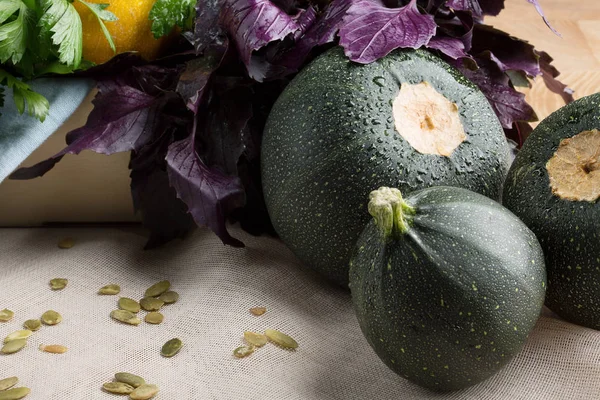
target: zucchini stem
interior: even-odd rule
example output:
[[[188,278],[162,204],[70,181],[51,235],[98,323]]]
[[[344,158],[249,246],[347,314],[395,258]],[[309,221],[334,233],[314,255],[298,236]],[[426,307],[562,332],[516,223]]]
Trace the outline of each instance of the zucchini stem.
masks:
[[[401,192],[395,188],[382,187],[371,192],[369,196],[370,200],[368,206],[368,211],[373,217],[377,226],[381,229],[383,236],[387,238],[393,236],[398,237],[407,233],[412,223],[413,216],[416,212],[416,209],[408,204],[403,198]]]

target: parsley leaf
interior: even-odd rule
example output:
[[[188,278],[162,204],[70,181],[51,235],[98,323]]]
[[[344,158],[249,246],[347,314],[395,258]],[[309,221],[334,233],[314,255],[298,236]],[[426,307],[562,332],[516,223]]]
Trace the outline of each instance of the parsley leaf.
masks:
[[[42,29],[42,35],[49,30],[52,34],[52,43],[58,46],[59,61],[71,66],[78,67],[82,58],[82,24],[79,15],[73,5],[67,0],[44,0],[44,14],[40,19],[39,23]]]
[[[156,38],[170,34],[176,25],[185,30],[191,28],[193,24],[193,20],[195,16],[195,8],[196,2],[193,0],[157,0],[150,12],[149,19],[153,21],[151,30]]]
[[[0,3],[0,24],[4,23],[11,16],[20,9],[21,5],[22,4],[20,0],[5,0]]]
[[[48,113],[49,107],[49,102],[44,96],[31,90],[31,88],[27,84],[16,78],[4,70],[0,69],[0,85],[3,85],[13,89],[13,97],[16,107],[20,114],[24,113],[27,104],[28,114],[37,118],[42,122],[44,121]],[[1,107],[3,104],[3,97],[0,105]]]
[[[20,0],[2,0],[0,8],[0,62],[4,63],[10,59],[13,64],[17,64],[23,56],[27,48],[27,42],[29,34],[29,29],[28,20],[31,16],[32,11]],[[18,15],[14,15],[18,10]]]
[[[105,9],[111,4],[97,3],[89,3],[83,0],[79,0],[77,1],[87,6],[97,18],[101,28],[112,50],[116,53],[116,48],[112,39],[112,37],[105,25],[103,21],[115,21],[119,19],[111,12]]]
[[[0,110],[4,105],[4,87],[2,86],[0,86]],[[2,115],[0,112],[0,116]]]

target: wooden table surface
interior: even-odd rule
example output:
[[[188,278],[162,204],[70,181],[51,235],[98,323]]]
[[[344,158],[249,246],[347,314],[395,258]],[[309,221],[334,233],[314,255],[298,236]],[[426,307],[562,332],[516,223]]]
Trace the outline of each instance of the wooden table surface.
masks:
[[[548,52],[554,59],[554,64],[561,73],[559,80],[575,90],[575,99],[591,94],[600,92],[600,0],[539,0],[546,17],[562,37],[556,35],[548,29],[533,6],[525,0],[506,0],[505,8],[498,17],[487,18],[486,22],[519,38],[527,40],[538,49]],[[531,89],[526,91],[528,101],[541,119],[562,106],[564,102],[560,97],[547,90],[540,76]]]
[[[136,219],[134,215],[129,188],[128,154],[123,153],[106,156],[87,151],[77,156],[68,155],[51,171],[42,178],[29,181],[5,181],[0,186],[0,225],[36,225],[43,221],[124,221]],[[562,38],[557,36],[548,29],[532,5],[525,0],[506,0],[506,7],[498,17],[485,19],[487,23],[508,32],[512,35],[529,41],[539,49],[548,52],[555,60],[555,65],[562,73],[560,79],[574,89],[576,99],[600,91],[600,0],[539,0],[551,24],[562,34]],[[24,165],[30,165],[47,158],[64,148],[64,136],[67,131],[83,124],[91,108],[91,96],[66,125],[31,155]],[[541,119],[565,104],[561,98],[546,89],[539,77],[531,89],[526,91],[528,100]]]

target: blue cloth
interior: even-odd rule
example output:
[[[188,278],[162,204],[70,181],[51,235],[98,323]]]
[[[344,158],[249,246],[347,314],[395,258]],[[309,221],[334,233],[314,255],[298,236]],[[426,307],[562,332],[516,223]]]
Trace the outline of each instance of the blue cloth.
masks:
[[[0,183],[12,172],[38,147],[71,116],[94,86],[94,80],[79,78],[39,78],[28,83],[33,90],[43,95],[48,99],[50,106],[48,115],[43,123],[26,113],[19,115],[12,97],[12,90],[8,89],[5,92],[4,107],[0,108],[0,169]]]

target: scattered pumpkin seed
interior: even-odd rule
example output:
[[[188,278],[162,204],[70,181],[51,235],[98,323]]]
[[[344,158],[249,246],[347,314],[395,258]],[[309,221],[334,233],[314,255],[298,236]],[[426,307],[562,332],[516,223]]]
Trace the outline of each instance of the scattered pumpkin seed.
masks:
[[[4,345],[0,351],[1,352],[5,354],[10,354],[15,353],[22,349],[27,344],[27,340],[25,339],[17,339],[9,341],[5,344]]]
[[[29,330],[34,331],[36,331],[40,329],[41,325],[41,321],[38,319],[29,319],[24,322],[23,327],[24,327]]]
[[[156,395],[159,391],[158,385],[150,384],[143,384],[130,393],[130,398],[133,400],[146,400],[150,399]]]
[[[128,372],[117,372],[115,375],[115,381],[125,383],[135,388],[138,387],[142,386],[142,385],[147,382],[140,376],[135,375]]]
[[[164,280],[154,284],[146,290],[144,296],[147,297],[155,297],[159,296],[165,292],[168,291],[171,285],[169,281],[168,280]]]
[[[159,312],[150,312],[145,316],[145,320],[147,323],[156,324],[161,324],[164,319],[164,315]]]
[[[163,301],[153,297],[144,297],[144,298],[140,300],[140,307],[147,311],[158,311],[164,305]]]
[[[114,319],[121,322],[132,325],[138,325],[142,322],[141,321],[135,314],[129,311],[125,310],[115,310],[111,311],[110,316]]]
[[[240,346],[233,351],[234,356],[238,358],[242,358],[248,356],[254,352],[255,348],[254,346]]]
[[[254,307],[250,309],[250,311],[253,315],[258,316],[259,316],[263,315],[266,311],[266,307]]]
[[[20,388],[15,388],[9,389],[5,391],[0,392],[0,400],[19,400],[23,398],[29,394],[30,393],[30,389],[25,387],[18,387]]]
[[[183,344],[181,340],[177,338],[173,338],[165,343],[162,347],[161,351],[161,355],[165,357],[171,357],[178,353],[181,348],[182,348]]]
[[[122,297],[118,299],[118,307],[123,310],[129,311],[133,313],[136,313],[140,311],[140,303],[130,298]]]
[[[116,284],[109,284],[99,289],[98,294],[103,295],[115,295],[119,293],[120,293],[120,286]]]
[[[14,316],[14,312],[10,310],[6,309],[0,311],[0,321],[3,322],[7,322],[11,320]]]
[[[158,299],[162,301],[166,304],[170,304],[174,303],[179,300],[179,295],[177,292],[173,291],[166,291],[159,296]]]
[[[134,391],[134,387],[128,384],[121,382],[109,382],[103,384],[103,389],[111,393],[118,394],[129,394]]]
[[[115,380],[118,382],[124,383],[136,388],[146,383],[144,379],[144,378],[141,377],[130,373],[124,372],[120,372],[115,374]]]
[[[65,288],[67,286],[68,280],[64,278],[56,278],[51,280],[50,279],[50,284],[51,290],[61,290]]]
[[[75,243],[74,239],[69,237],[63,239],[58,242],[58,247],[62,249],[69,249],[73,247]]]
[[[245,332],[244,333],[244,338],[248,344],[252,346],[261,347],[265,345],[268,341],[268,339],[265,335],[253,332],[247,331]]]
[[[4,343],[6,343],[13,340],[20,339],[26,339],[34,333],[30,330],[19,330],[10,334],[4,339]]]
[[[3,391],[8,389],[14,386],[18,382],[18,378],[16,377],[11,377],[7,378],[0,380],[0,391]]]
[[[45,345],[41,344],[39,347],[40,350],[49,353],[57,354],[61,354],[66,353],[68,349],[66,346],[58,345]]]
[[[298,347],[298,343],[294,339],[287,335],[279,331],[271,329],[265,330],[265,334],[270,341],[279,346],[286,349],[295,349]]]
[[[53,310],[49,310],[42,314],[41,319],[42,322],[47,325],[55,325],[61,322],[62,320],[62,316],[57,312]]]

